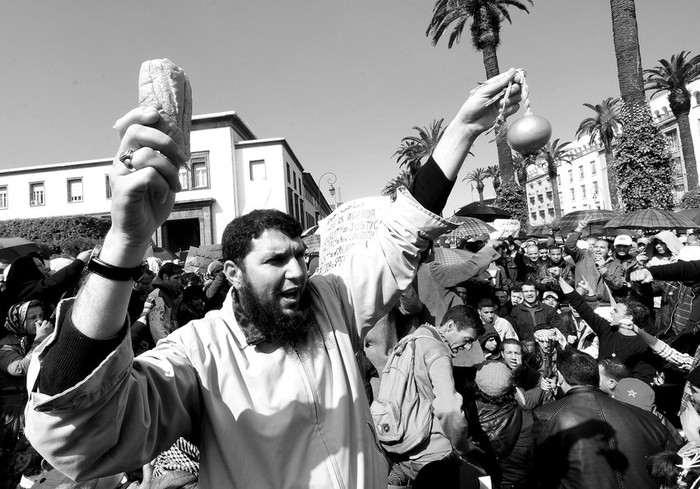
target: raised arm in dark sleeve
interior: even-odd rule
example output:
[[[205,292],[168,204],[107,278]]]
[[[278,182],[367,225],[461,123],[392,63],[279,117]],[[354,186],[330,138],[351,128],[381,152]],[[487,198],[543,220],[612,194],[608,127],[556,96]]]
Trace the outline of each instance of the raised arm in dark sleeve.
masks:
[[[448,179],[431,156],[427,162],[418,169],[411,186],[410,191],[414,198],[426,209],[436,214],[440,215],[442,212],[455,182]]]
[[[680,261],[675,263],[648,267],[649,272],[650,272],[655,280],[678,281],[700,281],[700,261]]]

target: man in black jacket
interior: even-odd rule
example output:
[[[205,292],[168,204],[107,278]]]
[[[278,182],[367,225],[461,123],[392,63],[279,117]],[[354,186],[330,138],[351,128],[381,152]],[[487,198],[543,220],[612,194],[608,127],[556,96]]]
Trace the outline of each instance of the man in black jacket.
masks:
[[[557,401],[538,407],[534,412],[533,434],[535,438],[534,473],[540,488],[626,488],[643,489],[659,488],[645,470],[645,457],[663,450],[674,450],[678,448],[670,438],[669,433],[653,414],[615,400],[598,389],[599,375],[596,360],[589,355],[574,349],[567,349],[557,356],[558,382],[565,395]]]

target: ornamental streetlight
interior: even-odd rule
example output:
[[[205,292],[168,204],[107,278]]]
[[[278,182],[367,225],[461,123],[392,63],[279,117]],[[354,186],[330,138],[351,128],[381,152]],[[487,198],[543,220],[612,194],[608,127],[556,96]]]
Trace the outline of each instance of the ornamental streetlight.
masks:
[[[336,189],[335,189],[334,185],[337,181],[337,177],[334,173],[329,171],[321,175],[318,180],[318,188],[321,189],[321,182],[324,177],[328,175],[327,181],[328,187],[328,191],[331,197],[335,196]]]

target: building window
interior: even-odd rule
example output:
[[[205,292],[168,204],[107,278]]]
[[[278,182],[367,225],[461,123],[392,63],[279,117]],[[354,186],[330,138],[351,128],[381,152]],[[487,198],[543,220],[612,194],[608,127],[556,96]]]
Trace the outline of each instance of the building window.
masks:
[[[574,199],[576,198],[575,193],[575,189],[572,188],[571,191],[571,198]]]
[[[596,165],[595,161],[591,161],[590,163],[591,173],[592,175],[596,175],[597,173]]]
[[[191,172],[185,167],[181,167],[178,174],[178,177],[183,190],[191,190],[196,189],[209,188],[209,152],[200,152],[202,153],[193,154],[190,160]]]
[[[550,190],[546,192],[546,195],[547,199],[551,201],[553,197],[553,192]]]
[[[111,188],[109,174],[105,175],[105,193],[106,199],[111,199],[112,197],[112,190]]]
[[[534,205],[535,203],[535,198],[536,197],[532,196],[531,195],[530,200],[531,205]]]
[[[594,195],[598,194],[599,192],[598,182],[593,182],[593,191]]]
[[[568,170],[569,183],[573,183],[573,172],[572,170]]]
[[[40,183],[34,183],[30,184],[30,206],[41,206],[45,205],[45,190],[44,183],[42,182]]]
[[[541,204],[542,203],[544,202],[544,198],[543,194],[538,194],[538,200]]]
[[[537,217],[537,216],[536,212],[532,212],[531,215],[531,219],[532,221],[536,221]]]
[[[585,167],[581,166],[579,168],[579,176],[582,180],[585,177],[584,168]]]
[[[581,188],[581,192],[582,198],[586,198],[586,189],[585,185],[582,185]]]
[[[264,160],[254,160],[249,162],[250,176],[250,181],[259,181],[266,180],[266,166]]]
[[[286,163],[286,167],[287,183],[290,184],[291,184],[291,171],[289,163]]]
[[[288,214],[294,217],[294,196],[293,191],[289,186],[287,189],[288,196],[287,194],[288,202]]]
[[[83,202],[83,185],[82,178],[68,179],[67,182],[68,202]]]
[[[545,212],[544,210],[540,210],[539,213],[540,218],[543,219],[545,218]]]
[[[555,210],[553,208],[549,208],[548,211],[548,213],[550,217],[554,217],[555,213]]]
[[[205,161],[192,161],[193,183],[193,188],[209,188],[208,169],[207,165]]]
[[[6,184],[5,186],[0,186],[0,209],[7,209],[8,207],[8,192]]]

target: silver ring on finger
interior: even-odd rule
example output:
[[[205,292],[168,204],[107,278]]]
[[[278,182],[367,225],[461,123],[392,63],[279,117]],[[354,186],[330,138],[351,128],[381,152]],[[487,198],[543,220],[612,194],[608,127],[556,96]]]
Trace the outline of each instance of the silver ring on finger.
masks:
[[[132,164],[131,161],[133,157],[134,149],[128,148],[120,153],[118,157],[119,161],[128,169],[131,171],[136,171]]]

